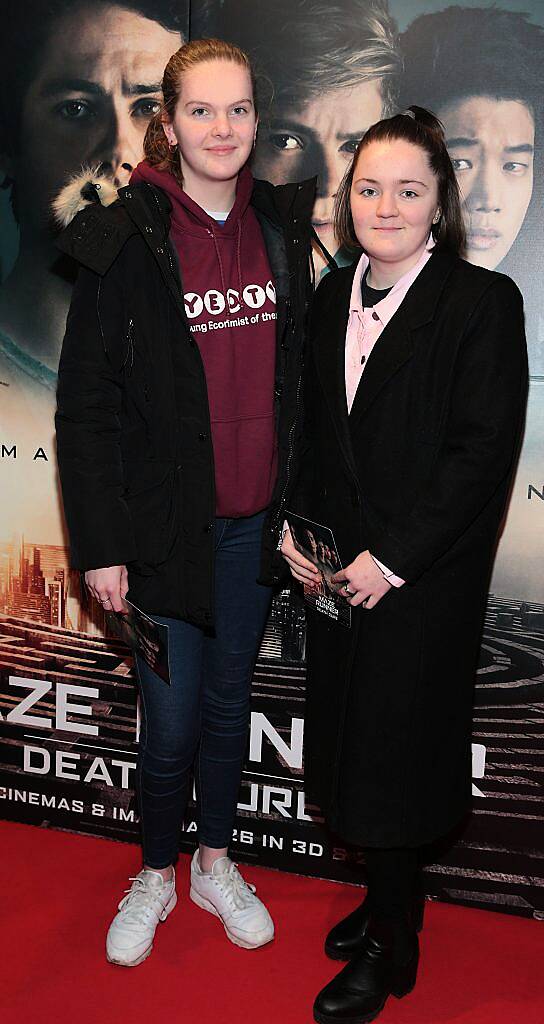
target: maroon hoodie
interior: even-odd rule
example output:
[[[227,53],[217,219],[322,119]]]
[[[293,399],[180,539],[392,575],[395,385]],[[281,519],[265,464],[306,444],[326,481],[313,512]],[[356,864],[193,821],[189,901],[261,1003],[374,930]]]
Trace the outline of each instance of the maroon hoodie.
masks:
[[[253,184],[251,173],[246,167],[239,175],[235,203],[222,227],[185,193],[170,173],[151,168],[145,160],[132,172],[131,183],[150,182],[163,190],[172,201],[171,238],[178,253],[184,292],[185,307],[192,335],[199,346],[205,369],[211,418],[216,480],[216,515],[222,517],[250,516],[264,509],[270,502],[277,469],[274,405],[276,294],[260,226],[250,203]]]

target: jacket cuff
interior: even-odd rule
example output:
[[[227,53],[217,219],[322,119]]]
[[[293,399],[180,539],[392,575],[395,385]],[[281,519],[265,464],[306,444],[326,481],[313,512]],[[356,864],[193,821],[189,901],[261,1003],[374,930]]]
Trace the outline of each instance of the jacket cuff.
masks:
[[[387,531],[373,524],[368,541],[368,548],[372,553],[372,557],[380,562],[385,566],[394,566],[395,575],[405,582],[415,583],[432,563],[433,559],[425,558],[425,553],[421,558],[407,550],[406,543],[398,540]]]

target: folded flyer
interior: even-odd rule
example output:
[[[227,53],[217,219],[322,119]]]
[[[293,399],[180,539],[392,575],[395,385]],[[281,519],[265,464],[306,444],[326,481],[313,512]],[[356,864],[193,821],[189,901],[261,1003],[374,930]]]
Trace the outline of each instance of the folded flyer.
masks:
[[[125,612],[107,612],[108,620],[115,631],[134,652],[138,654],[152,670],[167,684],[171,684],[169,662],[168,626],[156,622],[140,609],[124,598]]]
[[[319,573],[316,577],[317,587],[304,586],[304,598],[308,605],[344,626],[351,627],[351,607],[341,592],[342,584],[333,584],[330,578],[343,568],[338,552],[332,529],[288,511],[286,516],[295,548],[317,567]]]

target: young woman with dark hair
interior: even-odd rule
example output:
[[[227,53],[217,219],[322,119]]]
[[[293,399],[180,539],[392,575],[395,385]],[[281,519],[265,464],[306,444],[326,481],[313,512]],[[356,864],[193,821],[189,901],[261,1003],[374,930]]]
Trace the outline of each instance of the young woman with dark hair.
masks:
[[[339,239],[363,252],[355,265],[330,272],[316,292],[305,386],[306,416],[299,475],[292,498],[294,510],[333,529],[344,569],[331,578],[352,608],[351,630],[308,611],[306,749],[307,780],[337,834],[365,849],[368,898],[328,934],[324,949],[331,958],[350,962],[317,997],[313,1013],[319,1024],[367,1022],[377,1017],[391,993],[400,998],[414,987],[418,963],[417,932],[423,921],[419,873],[422,846],[448,833],[468,811],[471,791],[471,725],[472,695],[494,546],[507,499],[523,420],[527,374],[522,299],[511,279],[463,261],[464,230],[456,180],[439,121],[420,107],[415,107],[372,126],[363,138],[337,197],[336,222]],[[296,581],[310,583],[316,570],[298,553],[287,530],[281,548]]]
[[[193,763],[198,796],[199,844],[191,865],[191,899],[221,919],[230,940],[252,949],[273,939],[272,917],[228,857],[247,738],[251,676],[281,558],[277,551],[298,425],[304,324],[312,291],[309,266],[313,181],[276,187],[253,179],[246,165],[258,131],[252,72],[247,56],[231,44],[208,38],[187,43],[169,60],[162,83],[163,105],[149,125],[144,145],[146,158],[118,194],[103,177],[73,182],[55,206],[63,224],[83,205],[61,238],[61,247],[81,263],[60,361],[57,417],[58,457],[73,566],[84,570],[88,589],[106,610],[122,610],[124,596],[169,628],[171,687],[164,684],[140,658],[136,658],[142,704],[142,730],[137,778],[145,863],[122,902],[107,935],[108,960],[126,966],[137,965],[151,953],[155,929],[176,905],[174,867]]]

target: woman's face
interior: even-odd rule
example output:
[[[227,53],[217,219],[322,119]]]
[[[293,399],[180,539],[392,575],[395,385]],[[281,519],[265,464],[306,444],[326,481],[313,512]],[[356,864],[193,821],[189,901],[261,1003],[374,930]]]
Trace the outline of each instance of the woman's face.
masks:
[[[172,122],[163,126],[169,142],[178,142],[185,185],[189,193],[193,184],[204,185],[208,183],[227,182],[235,179],[249,157],[254,143],[257,123],[250,75],[246,68],[226,60],[202,62],[183,75],[180,95]]]
[[[115,5],[95,7],[86,3],[76,4],[73,10],[57,22],[44,51],[36,74],[28,87],[23,103],[20,150],[13,170],[22,222],[39,228],[46,225],[50,216],[50,202],[69,177],[84,165],[109,164],[117,185],[127,184],[132,168],[143,158],[143,139],[150,119],[159,108],[161,99],[160,85],[165,65],[182,41],[179,32],[168,31],[155,22]]]
[[[373,141],[362,149],[356,163],[351,191],[351,207],[356,236],[369,257],[386,264],[397,265],[403,273],[423,250],[427,241],[433,220],[438,213],[438,182],[429,165],[427,155],[420,147],[404,140]]]

